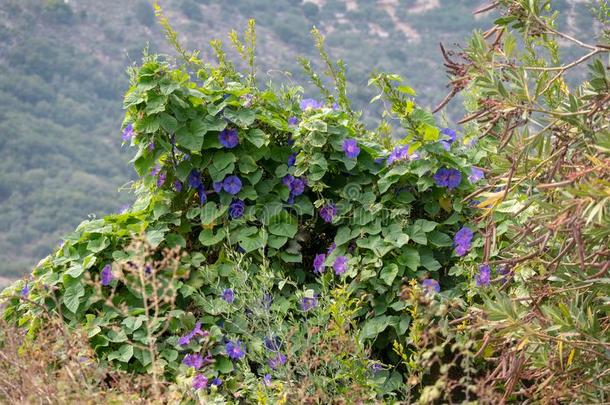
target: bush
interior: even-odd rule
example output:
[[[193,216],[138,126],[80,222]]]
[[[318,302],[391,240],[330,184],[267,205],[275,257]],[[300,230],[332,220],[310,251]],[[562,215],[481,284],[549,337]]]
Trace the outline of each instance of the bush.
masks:
[[[387,122],[374,132],[366,131],[347,100],[343,64],[333,64],[325,53],[321,36],[314,31],[314,38],[338,91],[333,96],[304,60],[304,66],[325,97],[324,101],[300,98],[298,88],[257,88],[253,56],[253,24],[246,33],[245,45],[235,36],[231,38],[250,69],[246,75],[235,71],[217,42],[212,43],[220,62],[217,67],[207,66],[174,43],[180,53],[197,66],[197,83],[184,66],[149,55],[131,74],[131,86],[123,101],[127,112],[123,138],[137,149],[133,164],[141,178],[134,186],[139,199],[127,212],[85,222],[64,238],[63,245],[36,268],[25,301],[18,296],[23,283],[5,294],[10,301],[3,316],[34,331],[41,327],[40,309],[59,312],[67,323],[83,326],[98,357],[124,370],[151,373],[154,380],[173,380],[189,394],[212,400],[219,394],[252,396],[261,389],[273,398],[317,398],[324,402],[352,395],[354,401],[406,395],[402,387],[405,369],[395,348],[405,345],[412,317],[400,296],[404,282],[412,279],[423,295],[461,295],[460,279],[449,274],[458,257],[480,242],[471,240],[476,225],[467,223],[475,211],[465,198],[474,188],[472,161],[483,156],[456,138],[455,131],[437,128],[431,115],[412,101],[414,92],[395,75],[379,74],[370,81],[380,91],[377,97],[392,105],[390,113],[408,136],[393,145]],[[209,383],[223,380],[209,391],[196,389]],[[58,294],[59,300],[49,300],[49,288]],[[161,19],[171,38],[175,38],[165,19]]]

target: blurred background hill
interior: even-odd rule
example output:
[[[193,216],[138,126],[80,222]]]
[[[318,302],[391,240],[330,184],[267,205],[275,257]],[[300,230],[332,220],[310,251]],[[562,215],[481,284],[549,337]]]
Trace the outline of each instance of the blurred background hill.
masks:
[[[128,163],[130,150],[121,147],[120,128],[122,119],[121,100],[128,83],[125,68],[139,60],[143,48],[149,47],[150,52],[168,52],[161,27],[156,23],[151,0],[0,0],[0,284],[26,273],[58,244],[62,235],[90,215],[100,216],[118,210],[132,199],[128,191],[119,192],[134,175]],[[249,17],[257,19],[258,60],[264,80],[305,82],[295,58],[299,55],[316,58],[309,31],[314,24],[325,36],[333,58],[343,58],[348,64],[351,93],[359,108],[365,108],[374,93],[365,86],[372,69],[397,72],[420,94],[420,103],[431,107],[446,95],[446,81],[438,46],[439,41],[451,46],[466,39],[473,29],[488,27],[492,21],[488,15],[473,16],[472,11],[488,2],[481,0],[258,0],[161,0],[160,4],[187,47],[206,50],[208,41],[215,38],[225,39],[230,29],[243,30]],[[553,0],[562,12],[559,22],[580,36],[588,37],[593,31],[586,1]],[[453,103],[448,110],[449,117],[459,115],[460,103]],[[306,86],[306,95],[315,96],[314,91]]]

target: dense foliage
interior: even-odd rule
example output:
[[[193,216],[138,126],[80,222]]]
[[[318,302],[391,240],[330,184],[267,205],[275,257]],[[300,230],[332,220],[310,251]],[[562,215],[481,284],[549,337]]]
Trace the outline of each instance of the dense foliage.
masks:
[[[72,229],[86,216],[119,212],[123,205],[132,201],[128,192],[116,193],[118,189],[135,176],[126,163],[130,154],[115,135],[120,126],[120,105],[115,104],[128,84],[123,68],[137,59],[147,43],[152,51],[169,51],[164,43],[162,29],[155,21],[152,0],[122,1],[2,0],[0,5],[0,152],[3,157],[0,170],[0,276],[15,278],[28,273],[37,260],[51,252],[64,234]],[[248,18],[255,18],[259,27],[259,80],[295,81],[307,85],[295,61],[298,54],[313,58],[309,30],[314,24],[326,36],[329,49],[349,65],[350,93],[358,110],[366,106],[373,93],[365,84],[372,67],[400,74],[421,93],[419,100],[422,105],[432,105],[442,98],[445,84],[437,45],[439,41],[451,44],[464,38],[474,29],[491,23],[490,16],[484,15],[474,19],[470,13],[480,2],[473,0],[414,1],[325,0],[318,5],[291,0],[206,1],[198,0],[175,0],[161,2],[189,48],[204,48],[208,41],[245,24]],[[586,7],[563,0],[556,2],[561,11],[560,25],[582,37],[591,36],[595,30]],[[367,121],[374,121],[377,112],[367,106]],[[459,116],[459,104],[452,104],[452,116]],[[306,86],[308,95],[315,96],[314,88]],[[305,8],[318,9],[305,15]]]

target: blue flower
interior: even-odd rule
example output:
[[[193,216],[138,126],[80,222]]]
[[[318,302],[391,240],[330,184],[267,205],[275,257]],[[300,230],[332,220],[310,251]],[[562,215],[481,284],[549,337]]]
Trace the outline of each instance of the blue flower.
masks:
[[[244,357],[245,355],[245,348],[239,340],[234,341],[236,342],[230,341],[228,341],[225,346],[225,347],[228,357],[234,360],[238,360]]]
[[[206,191],[205,190],[203,184],[197,189],[200,201],[200,205],[204,205],[206,203],[207,199]]]
[[[201,175],[200,173],[193,169],[189,174],[188,179],[188,186],[194,189],[198,189],[202,186],[202,182]]]
[[[438,187],[446,187],[451,190],[459,186],[461,182],[461,172],[455,169],[447,168],[439,168],[433,177],[434,180]]]
[[[106,264],[108,265],[105,265],[101,272],[101,286],[105,286],[109,285],[114,278],[110,264]]]
[[[176,191],[177,192],[181,192],[183,187],[181,182],[179,181],[181,180],[175,180],[173,184]]]
[[[319,109],[324,107],[324,103],[318,101],[313,99],[303,99],[300,103],[300,109],[304,111],[314,109]]]
[[[263,381],[265,385],[265,386],[270,387],[272,384],[272,378],[270,374],[265,374],[264,378],[263,376]]]
[[[327,204],[320,208],[319,212],[321,217],[325,222],[330,223],[331,223],[333,219],[336,215],[337,214],[337,210],[336,205],[332,204]]]
[[[275,336],[273,337],[265,337],[263,341],[264,343],[265,348],[270,351],[275,352],[279,351],[281,347],[281,340],[279,336]]]
[[[286,356],[281,353],[278,353],[277,355],[270,359],[269,359],[268,363],[271,369],[275,370],[276,369],[281,366],[285,364],[287,359]]]
[[[474,235],[472,230],[467,227],[462,227],[454,236],[454,245],[457,256],[462,256],[466,254],[470,248],[472,239]]]
[[[304,297],[301,299],[300,306],[302,311],[306,312],[313,308],[317,307],[318,303],[317,294],[312,297]]]
[[[475,183],[484,178],[484,172],[480,169],[476,167],[472,167],[471,170],[470,174],[468,177],[469,182],[471,183]]]
[[[20,293],[21,297],[26,298],[28,297],[30,290],[29,284],[27,282],[23,288],[22,288]]]
[[[224,290],[222,294],[222,299],[226,301],[226,302],[230,304],[234,302],[235,296],[233,290],[229,288],[228,288]]]
[[[216,377],[212,379],[210,383],[212,386],[216,386],[217,387],[221,385],[222,385],[222,380],[220,378]]]
[[[301,195],[304,191],[305,187],[305,182],[300,178],[294,178],[290,186],[291,192],[293,196],[297,196]]]
[[[313,262],[314,272],[316,273],[320,273],[324,272],[326,256],[325,254],[316,254],[316,255]]]
[[[489,265],[484,264],[484,265],[479,266],[479,274],[475,277],[476,281],[476,285],[480,287],[483,286],[489,286],[490,282],[491,270]]]
[[[229,214],[232,219],[236,219],[242,217],[244,213],[245,208],[245,204],[243,200],[235,200],[230,204],[229,209]]]
[[[124,129],[122,133],[122,140],[125,141],[130,141],[135,135],[135,134],[132,123],[129,123]]]
[[[448,141],[447,142],[451,144],[451,143],[455,142],[457,138],[457,134],[456,131],[450,128],[442,128],[440,131],[441,134],[445,135],[448,139]]]
[[[235,147],[239,144],[239,139],[238,134],[236,129],[225,129],[219,133],[218,137],[220,144],[226,148],[231,149]]]
[[[359,148],[356,140],[354,139],[348,138],[343,141],[343,150],[345,153],[346,157],[352,159],[357,158],[360,152],[360,148]]]
[[[183,359],[182,363],[189,367],[191,367],[195,369],[196,370],[200,369],[203,365],[204,361],[201,355],[197,353],[192,353],[194,354],[187,354]]]
[[[294,166],[296,162],[296,158],[297,154],[298,153],[294,152],[288,157],[287,162],[288,167],[290,167]]]
[[[340,275],[344,273],[347,269],[347,265],[348,259],[346,256],[338,256],[335,260],[333,264],[333,268],[335,272],[336,275]]]
[[[420,157],[415,153],[409,156],[409,151],[410,145],[404,145],[402,146],[396,146],[390,154],[387,160],[387,164],[390,165],[395,162],[410,160],[414,160]]]
[[[440,286],[438,282],[434,279],[424,279],[422,282],[422,286],[426,294],[430,294],[439,293],[440,291]]]
[[[298,125],[299,121],[297,117],[291,116],[293,117],[289,117],[287,121],[289,126],[294,126]]]
[[[222,191],[223,183],[224,182],[221,181],[217,182],[213,182],[213,189],[216,193],[220,193]]]
[[[180,345],[188,345],[193,337],[198,336],[207,336],[210,334],[206,331],[201,330],[201,322],[197,322],[192,330],[187,333],[179,338],[178,343]]]
[[[240,179],[236,176],[235,175],[231,175],[226,177],[223,182],[223,187],[224,191],[232,195],[236,195],[240,191],[242,187],[242,183]]]
[[[207,387],[208,381],[208,380],[205,376],[201,374],[198,374],[193,377],[192,384],[193,388],[196,390],[202,389]]]

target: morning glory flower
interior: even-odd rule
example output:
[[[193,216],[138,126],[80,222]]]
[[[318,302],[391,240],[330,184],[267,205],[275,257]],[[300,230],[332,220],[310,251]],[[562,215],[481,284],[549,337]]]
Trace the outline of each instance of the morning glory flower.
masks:
[[[182,184],[183,183],[179,181],[181,180],[175,180],[173,184],[176,191],[177,192],[181,192],[183,187]]]
[[[360,152],[360,148],[359,148],[356,140],[354,139],[348,138],[343,141],[343,150],[345,153],[346,157],[352,159],[357,158]]]
[[[273,352],[277,352],[281,347],[281,339],[278,335],[273,337],[265,337],[264,340],[264,345],[266,349]]]
[[[472,167],[471,170],[470,174],[468,177],[469,182],[471,183],[475,183],[484,178],[484,172],[480,169],[476,167]]]
[[[325,222],[330,223],[331,223],[333,219],[337,213],[337,210],[336,205],[332,204],[327,204],[320,208],[319,213],[321,217]]]
[[[297,154],[298,153],[294,152],[288,157],[287,162],[288,167],[290,167],[294,166],[296,162],[296,158]]]
[[[306,312],[313,308],[317,307],[318,303],[317,296],[317,294],[312,297],[304,297],[301,299],[300,306],[302,311]]]
[[[297,196],[301,195],[304,191],[305,187],[305,182],[300,178],[294,178],[292,181],[290,186],[291,192],[293,196]]]
[[[207,387],[208,381],[208,380],[205,376],[201,374],[198,374],[193,377],[192,384],[193,388],[196,390],[202,389]]]
[[[490,282],[491,270],[489,265],[484,264],[484,265],[479,266],[479,273],[476,277],[476,284],[478,287],[485,286],[489,286]]]
[[[160,172],[157,178],[157,187],[163,187],[161,186],[165,183],[166,175],[164,172]]]
[[[213,182],[213,189],[216,193],[220,193],[222,191],[223,183],[224,182],[221,181],[217,182]]]
[[[270,359],[269,359],[268,363],[271,369],[275,370],[279,367],[284,365],[285,364],[287,359],[285,355],[279,353],[274,357]]]
[[[222,380],[220,378],[216,377],[212,379],[210,383],[212,386],[216,386],[217,387],[221,385],[222,385]]]
[[[226,177],[223,182],[223,187],[224,191],[232,195],[236,195],[240,191],[242,187],[242,183],[240,179],[236,176],[235,175],[231,175]]]
[[[229,214],[232,219],[236,219],[242,217],[244,213],[245,208],[245,204],[243,200],[235,200],[230,204],[229,209]]]
[[[293,116],[291,117],[289,117],[287,121],[289,126],[296,126],[299,122],[298,118]]]
[[[135,135],[135,134],[132,123],[129,123],[124,129],[122,133],[122,140],[128,142],[126,141],[130,141]]]
[[[152,142],[148,145],[147,149],[151,152],[154,151],[155,147],[155,143],[153,142]]]
[[[272,384],[272,378],[270,374],[265,374],[264,378],[263,376],[263,381],[265,385],[265,386],[270,387]]]
[[[303,99],[300,103],[300,109],[304,111],[314,109],[319,109],[324,107],[323,103],[313,99]]]
[[[239,143],[239,139],[238,134],[236,129],[225,129],[219,133],[218,137],[219,141],[223,147],[230,149],[236,147]]]
[[[333,264],[333,268],[335,272],[336,275],[340,275],[344,273],[347,269],[347,265],[348,259],[346,256],[338,256],[335,260]]]
[[[447,142],[450,143],[451,143],[455,142],[457,138],[457,134],[456,131],[450,128],[442,128],[440,131],[440,133],[444,135],[448,138]]]
[[[101,272],[101,286],[105,286],[109,285],[114,278],[110,264],[106,264],[108,265],[105,265]]]
[[[183,359],[182,363],[189,367],[191,367],[197,370],[201,368],[203,365],[204,361],[201,355],[197,353],[192,353],[194,354],[187,354]]]
[[[245,355],[245,348],[239,340],[234,341],[236,342],[230,341],[228,341],[225,346],[225,347],[228,357],[234,360],[238,360],[244,357]]]
[[[222,299],[226,301],[226,302],[230,304],[234,302],[235,296],[233,290],[229,288],[228,288],[224,290],[222,294]]]
[[[193,337],[198,336],[202,336],[204,337],[209,335],[208,331],[203,331],[201,328],[201,322],[197,322],[192,330],[187,333],[179,338],[178,343],[180,345],[188,345]]]
[[[409,155],[409,149],[410,145],[404,145],[402,146],[396,146],[390,154],[387,159],[387,164],[390,165],[395,162],[410,160],[414,160],[420,157],[415,152],[413,155]]]
[[[335,250],[337,246],[336,243],[333,243],[328,247],[327,252],[329,255]]]
[[[202,182],[201,175],[200,173],[193,169],[189,174],[188,178],[188,182],[189,186],[190,187],[194,189],[199,189],[200,186],[202,186]]]
[[[434,279],[424,279],[422,282],[422,286],[426,294],[430,294],[439,293],[440,291],[440,286],[438,282]]]
[[[474,235],[472,230],[467,227],[462,227],[454,236],[454,244],[456,255],[461,256],[465,255],[471,247],[471,242]]]
[[[316,254],[316,255],[313,262],[314,272],[316,273],[320,273],[324,272],[326,256],[325,254]]]
[[[203,184],[197,189],[200,201],[200,205],[204,205],[206,203],[207,199],[207,197]]]
[[[437,186],[446,187],[451,190],[459,186],[461,182],[461,172],[455,169],[445,168],[438,169],[433,178]]]
[[[25,298],[28,297],[30,290],[29,284],[27,282],[23,288],[22,288],[20,293],[21,297]]]

